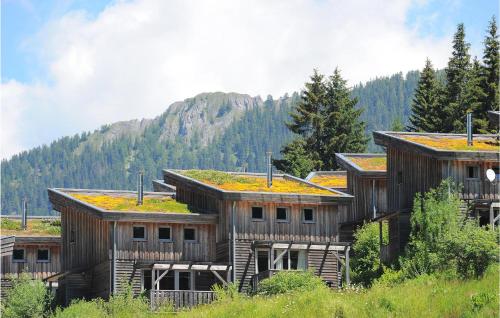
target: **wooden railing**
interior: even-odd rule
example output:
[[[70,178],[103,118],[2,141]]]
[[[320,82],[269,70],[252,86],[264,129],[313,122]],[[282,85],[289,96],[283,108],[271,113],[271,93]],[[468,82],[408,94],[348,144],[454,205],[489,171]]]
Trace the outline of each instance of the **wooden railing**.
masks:
[[[499,199],[499,192],[498,182],[493,182],[481,180],[469,179],[464,181],[462,185],[462,189],[460,195],[461,199],[468,200],[478,200],[476,199],[492,200]]]
[[[185,307],[190,308],[198,305],[210,303],[216,299],[216,294],[212,291],[201,291],[179,290],[151,290],[150,295],[151,307],[154,309],[161,307],[162,305],[170,303],[175,309],[183,308]]]

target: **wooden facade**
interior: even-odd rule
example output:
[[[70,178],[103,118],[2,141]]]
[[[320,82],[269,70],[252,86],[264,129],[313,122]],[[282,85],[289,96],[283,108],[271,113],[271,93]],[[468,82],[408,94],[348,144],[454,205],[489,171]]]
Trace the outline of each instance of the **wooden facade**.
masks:
[[[493,183],[486,179],[486,169],[492,169],[498,172],[500,155],[498,151],[458,151],[438,149],[406,140],[404,136],[430,136],[434,138],[446,137],[459,138],[467,138],[463,135],[449,134],[429,134],[407,133],[374,132],[375,143],[386,148],[387,156],[387,204],[388,212],[400,212],[400,220],[401,242],[403,246],[406,242],[409,234],[409,219],[414,197],[418,193],[424,193],[437,186],[444,180],[450,178],[459,188],[460,197],[473,205],[477,203],[485,203],[488,209],[490,204],[499,199],[498,184]],[[480,138],[491,138],[495,142],[494,136],[487,135]]]

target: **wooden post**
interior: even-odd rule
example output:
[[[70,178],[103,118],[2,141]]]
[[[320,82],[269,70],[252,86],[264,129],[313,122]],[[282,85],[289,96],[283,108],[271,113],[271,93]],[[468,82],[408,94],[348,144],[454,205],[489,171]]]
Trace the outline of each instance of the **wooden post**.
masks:
[[[349,287],[350,283],[350,273],[349,256],[350,246],[347,246],[346,250],[345,251],[345,257],[346,277],[346,283]]]
[[[380,259],[380,269],[382,266],[383,259],[382,255],[383,237],[383,221],[379,221],[379,235]]]
[[[113,233],[112,262],[112,293],[115,294],[116,292],[116,249],[117,233],[117,229],[116,231],[117,226],[117,222],[115,220],[113,223]]]
[[[232,242],[232,270],[233,276],[231,281],[236,282],[236,259],[235,255],[236,249],[235,243],[236,245],[236,237],[235,239],[236,231],[236,224],[235,220],[236,212],[236,203],[234,200],[232,203],[232,214],[231,218],[232,226],[232,232],[231,236]]]
[[[494,229],[494,213],[493,204],[491,201],[490,206],[489,212],[490,220],[490,224],[493,231]]]

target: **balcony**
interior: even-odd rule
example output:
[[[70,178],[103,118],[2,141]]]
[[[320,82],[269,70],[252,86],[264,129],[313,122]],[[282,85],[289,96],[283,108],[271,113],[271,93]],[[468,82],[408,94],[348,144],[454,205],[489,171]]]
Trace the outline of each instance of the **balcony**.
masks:
[[[498,190],[499,192],[498,182],[493,182],[476,179],[466,179],[463,183],[462,188],[459,194],[461,199],[466,200],[497,200],[500,198]]]
[[[150,302],[152,308],[156,309],[169,302],[173,307],[175,311],[182,308],[191,308],[203,304],[208,304],[215,300],[216,296],[215,292],[211,291],[203,291],[181,290],[150,290]]]

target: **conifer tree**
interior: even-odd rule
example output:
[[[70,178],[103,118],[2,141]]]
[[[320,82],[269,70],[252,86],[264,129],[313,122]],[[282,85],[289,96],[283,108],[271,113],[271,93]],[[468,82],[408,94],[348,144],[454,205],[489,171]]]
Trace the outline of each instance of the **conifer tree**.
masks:
[[[477,58],[474,58],[472,65],[467,77],[466,85],[464,91],[464,100],[467,101],[467,111],[473,113],[473,133],[488,133],[489,120],[487,112],[483,108],[483,102],[486,97],[486,95],[481,85],[484,77],[482,71],[482,67]]]
[[[499,100],[499,89],[498,82],[500,77],[499,50],[499,43],[497,31],[496,19],[494,15],[490,22],[488,32],[484,42],[485,45],[483,59],[483,75],[482,88],[486,95],[483,102],[483,111],[485,112],[489,110],[499,110],[500,101]]]
[[[364,134],[364,123],[359,120],[362,111],[354,108],[358,100],[350,97],[350,92],[338,69],[336,69],[333,75],[327,79],[315,70],[311,78],[311,82],[306,83],[305,88],[301,95],[301,100],[295,108],[291,116],[292,121],[287,125],[292,132],[299,135],[297,139],[282,148],[283,160],[274,160],[274,165],[280,170],[304,177],[304,170],[309,169],[312,163],[314,170],[333,170],[338,168],[334,159],[336,152],[360,152],[366,149],[367,139]]]
[[[446,75],[447,81],[446,88],[447,96],[446,100],[447,114],[443,132],[465,132],[465,119],[468,107],[467,102],[464,97],[464,93],[470,69],[470,57],[469,52],[470,44],[465,41],[465,32],[463,24],[459,24],[453,40],[453,49],[452,56],[449,61],[446,70]]]
[[[443,107],[441,99],[442,89],[441,84],[437,81],[435,71],[430,60],[427,59],[424,68],[421,73],[418,85],[415,91],[414,97],[412,101],[412,112],[409,119],[410,123],[408,127],[407,127],[409,131],[423,132],[440,132],[444,130],[443,123]]]

